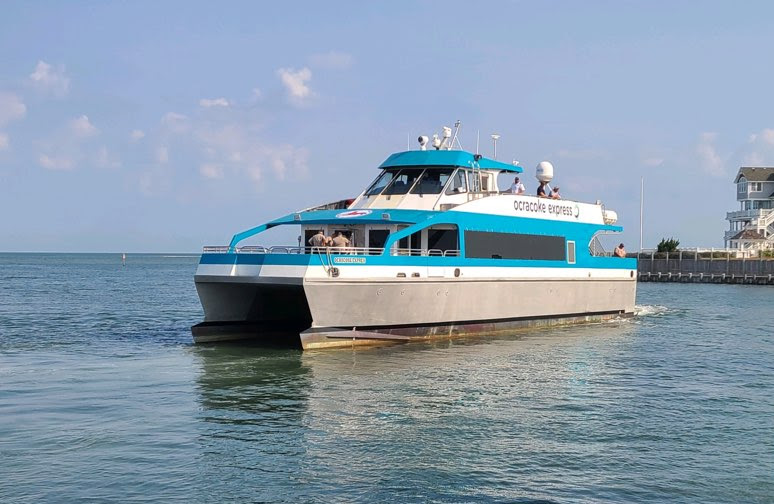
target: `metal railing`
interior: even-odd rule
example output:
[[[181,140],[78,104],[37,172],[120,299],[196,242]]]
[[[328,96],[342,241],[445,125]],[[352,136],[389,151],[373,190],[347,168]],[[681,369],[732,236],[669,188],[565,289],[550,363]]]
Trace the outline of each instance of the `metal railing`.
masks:
[[[272,246],[244,246],[231,249],[227,246],[204,246],[203,252],[209,254],[224,254],[228,253],[249,254],[315,254],[361,256],[374,255],[382,255],[385,248],[367,247],[324,247]],[[397,248],[392,250],[390,255],[397,256],[447,257],[457,257],[461,254],[459,250],[422,249]]]
[[[461,254],[459,250],[424,249],[397,248],[392,250],[391,256],[411,256],[434,257],[457,257]]]
[[[651,260],[658,259],[674,259],[678,260],[687,259],[705,259],[712,260],[719,259],[724,260],[738,258],[738,259],[758,257],[759,249],[743,248],[680,248],[671,252],[658,252],[657,249],[644,249],[633,254],[639,259],[647,259]]]
[[[727,216],[726,219],[748,219],[759,218],[766,212],[771,212],[771,209],[751,209],[747,210],[742,210],[727,212]]]

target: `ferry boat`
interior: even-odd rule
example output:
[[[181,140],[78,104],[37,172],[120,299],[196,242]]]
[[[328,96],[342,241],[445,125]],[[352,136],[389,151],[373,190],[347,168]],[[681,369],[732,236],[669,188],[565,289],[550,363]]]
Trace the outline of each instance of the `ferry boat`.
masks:
[[[194,278],[204,313],[204,322],[191,327],[195,343],[252,338],[286,342],[307,349],[354,346],[496,333],[516,328],[600,321],[634,314],[636,286],[636,259],[612,257],[602,249],[599,235],[622,232],[615,213],[600,203],[548,199],[527,194],[513,194],[498,185],[498,176],[521,174],[524,168],[451,147],[449,128],[444,128],[443,141],[436,137],[428,150],[428,137],[420,137],[420,149],[391,154],[379,167],[378,176],[359,196],[295,212],[234,235],[227,246],[205,246]],[[239,245],[277,225],[299,227],[300,245]],[[342,233],[350,243],[334,248],[312,238],[321,231],[326,236]],[[553,165],[541,161],[536,172],[538,180],[551,181]]]

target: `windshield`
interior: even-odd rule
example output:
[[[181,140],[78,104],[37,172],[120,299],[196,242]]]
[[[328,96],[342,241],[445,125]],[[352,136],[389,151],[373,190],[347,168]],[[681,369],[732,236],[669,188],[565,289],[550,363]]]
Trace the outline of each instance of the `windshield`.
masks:
[[[368,196],[380,194],[384,189],[392,180],[393,176],[398,172],[395,171],[384,171],[372,184],[366,191],[364,194]]]
[[[449,168],[445,168],[441,169],[426,169],[420,179],[411,192],[413,194],[440,194],[454,169]]]
[[[382,194],[387,195],[393,195],[406,194],[411,188],[424,170],[418,168],[402,169],[393,179],[391,183],[387,187]]]

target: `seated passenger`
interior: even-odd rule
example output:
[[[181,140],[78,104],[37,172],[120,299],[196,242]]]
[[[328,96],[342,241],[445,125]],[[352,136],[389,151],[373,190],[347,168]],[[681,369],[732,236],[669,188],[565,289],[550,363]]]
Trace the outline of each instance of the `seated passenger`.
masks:
[[[559,191],[561,189],[557,186],[550,191],[549,196],[552,199],[558,200],[562,199],[562,198]]]
[[[626,258],[626,253],[623,242],[622,244],[621,242],[614,250],[614,255],[621,258]]]
[[[537,196],[543,198],[547,198],[546,192],[547,182],[541,181],[537,189]]]

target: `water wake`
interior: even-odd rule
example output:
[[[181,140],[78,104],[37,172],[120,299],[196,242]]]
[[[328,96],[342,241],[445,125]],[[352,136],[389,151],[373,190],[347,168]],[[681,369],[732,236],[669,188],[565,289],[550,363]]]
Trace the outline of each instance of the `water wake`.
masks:
[[[669,312],[670,310],[668,307],[660,305],[635,305],[634,315],[638,317],[643,316],[661,316]]]

